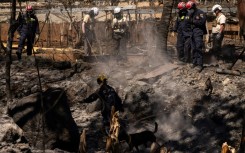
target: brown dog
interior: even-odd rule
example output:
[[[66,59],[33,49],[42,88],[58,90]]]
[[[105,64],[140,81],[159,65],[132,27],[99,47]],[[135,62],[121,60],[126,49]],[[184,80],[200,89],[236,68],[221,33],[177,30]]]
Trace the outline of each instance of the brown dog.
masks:
[[[139,152],[138,146],[143,144],[146,148],[147,146],[147,142],[152,142],[150,143],[156,142],[156,138],[154,134],[155,133],[156,133],[158,129],[158,125],[155,121],[155,130],[153,132],[148,130],[144,131],[138,133],[130,134],[129,135],[125,133],[120,135],[119,140],[121,141],[125,140],[128,144],[129,145],[129,149],[130,151],[135,147],[138,152]]]
[[[235,148],[232,147],[227,144],[227,142],[225,142],[222,144],[222,148],[221,153],[236,153],[236,152]]]
[[[119,142],[118,137],[120,128],[119,117],[119,111],[115,112],[115,109],[116,108],[112,107],[111,116],[110,124],[110,128],[109,135],[106,140],[106,153],[118,153],[119,151]]]
[[[119,117],[119,111],[118,111],[113,114],[110,126],[110,130],[109,134],[110,132],[110,136],[113,140],[114,138],[117,143],[118,141],[118,137],[120,128]]]

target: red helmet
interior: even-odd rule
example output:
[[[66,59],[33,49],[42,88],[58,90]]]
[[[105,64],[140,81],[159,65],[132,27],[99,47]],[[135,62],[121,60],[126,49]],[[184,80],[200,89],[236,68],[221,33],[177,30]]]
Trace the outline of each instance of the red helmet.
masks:
[[[26,11],[33,11],[33,7],[31,5],[27,5],[29,6],[26,6]]]
[[[192,1],[188,1],[186,4],[186,8],[189,9],[196,7],[196,4]]]
[[[179,2],[177,7],[180,11],[181,10],[186,8],[186,6],[185,2]]]

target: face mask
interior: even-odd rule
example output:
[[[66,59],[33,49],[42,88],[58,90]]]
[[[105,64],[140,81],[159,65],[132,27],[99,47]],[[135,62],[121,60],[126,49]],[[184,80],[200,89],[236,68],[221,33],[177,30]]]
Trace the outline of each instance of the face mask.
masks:
[[[120,19],[121,18],[121,14],[119,13],[118,13],[114,15],[116,17],[114,18]]]

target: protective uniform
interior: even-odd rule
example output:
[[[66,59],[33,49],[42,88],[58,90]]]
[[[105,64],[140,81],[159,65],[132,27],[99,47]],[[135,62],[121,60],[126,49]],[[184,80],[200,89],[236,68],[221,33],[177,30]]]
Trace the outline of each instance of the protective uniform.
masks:
[[[114,17],[112,23],[112,31],[113,29],[112,37],[116,42],[116,47],[117,53],[115,54],[118,54],[122,56],[122,58],[126,58],[126,47],[128,32],[129,27],[128,24],[127,18],[123,16],[122,12],[120,7],[116,7],[114,10]]]
[[[179,10],[177,18],[175,24],[173,31],[178,33],[177,37],[177,41],[176,46],[178,54],[178,59],[181,61],[187,62],[186,61],[184,58],[184,48],[185,40],[183,32],[183,30],[185,26],[185,16],[187,15],[187,11],[185,7],[185,3],[184,2],[180,2],[178,5],[178,8]]]
[[[19,60],[21,60],[21,56],[23,48],[24,48],[25,42],[27,39],[27,55],[32,55],[32,50],[34,41],[36,34],[38,34],[40,33],[39,28],[39,24],[38,19],[35,14],[33,9],[31,6],[27,6],[26,9],[26,13],[24,14],[20,14],[20,16],[18,18],[19,24],[20,24],[17,30],[20,34],[18,49],[16,53]]]
[[[194,66],[198,66],[199,71],[201,71],[203,67],[203,53],[202,51],[204,43],[203,42],[203,35],[206,34],[207,34],[206,23],[206,14],[201,10],[196,8],[196,6],[194,2],[190,1],[188,2],[187,2],[186,6],[188,10],[189,23],[190,22],[191,22],[192,36],[192,44],[191,42],[193,60],[192,62]]]
[[[214,26],[212,28],[211,40],[213,41],[213,50],[217,58],[218,56],[219,58],[221,51],[221,47],[224,36],[224,27],[226,22],[226,18],[224,14],[222,12],[221,14],[222,7],[219,5],[217,4],[212,7],[212,11],[215,13],[216,17]],[[221,26],[223,26],[222,32],[221,30]]]
[[[120,98],[116,92],[113,87],[109,86],[106,82],[106,78],[102,75],[98,77],[97,81],[100,86],[100,88],[98,89],[87,98],[86,98],[81,102],[88,103],[93,102],[99,98],[101,100],[102,104],[102,108],[101,112],[103,119],[103,125],[105,126],[109,126],[110,122],[111,108],[113,106],[115,107],[115,111],[123,111],[123,107],[121,98]]]
[[[83,32],[84,42],[84,47],[85,53],[89,56],[93,55],[92,54],[91,49],[93,42],[95,39],[94,26],[95,28],[95,21],[94,17],[98,15],[99,13],[99,9],[97,7],[93,7],[89,12],[89,13],[84,16],[82,28]]]

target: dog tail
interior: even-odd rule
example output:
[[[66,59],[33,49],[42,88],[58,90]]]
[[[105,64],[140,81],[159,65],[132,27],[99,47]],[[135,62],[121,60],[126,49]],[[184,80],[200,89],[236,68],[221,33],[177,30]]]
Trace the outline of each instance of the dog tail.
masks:
[[[155,124],[155,129],[153,133],[156,133],[158,129],[158,125],[156,121]]]

